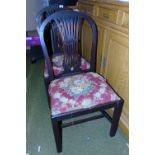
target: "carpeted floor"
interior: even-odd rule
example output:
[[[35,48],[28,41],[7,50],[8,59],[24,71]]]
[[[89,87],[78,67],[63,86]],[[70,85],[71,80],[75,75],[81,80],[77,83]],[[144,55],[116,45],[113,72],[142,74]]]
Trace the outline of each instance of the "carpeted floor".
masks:
[[[26,130],[27,138],[26,144],[27,150],[27,155],[57,155],[54,138],[51,124],[50,119],[50,112],[48,106],[44,85],[43,79],[42,74],[43,76],[43,60],[39,60],[35,63],[31,65],[29,58],[27,58],[26,70],[27,82],[27,104],[26,108],[27,112],[26,120],[27,126],[27,132]],[[93,121],[92,121],[78,125],[66,128],[63,129],[63,152],[59,155],[128,155],[129,153],[128,143],[128,139],[123,133],[121,129],[119,128],[115,137],[111,138],[109,135],[110,124],[105,118]]]

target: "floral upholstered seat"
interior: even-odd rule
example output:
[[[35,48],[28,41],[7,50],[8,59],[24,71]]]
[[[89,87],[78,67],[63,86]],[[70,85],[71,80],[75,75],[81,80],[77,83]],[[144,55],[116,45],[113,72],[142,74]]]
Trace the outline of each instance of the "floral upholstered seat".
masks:
[[[57,79],[51,82],[48,89],[50,98],[51,110],[51,115],[55,115],[76,110],[80,109],[89,108],[112,101],[115,101],[120,99],[108,84],[107,84],[105,79],[96,73],[91,72],[87,72],[89,73],[80,74],[67,77],[59,79]]]
[[[63,63],[63,55],[58,55],[60,56],[54,56],[52,59],[53,67],[54,75],[58,75],[64,72]],[[81,64],[80,68],[83,70],[89,69],[90,68],[90,64],[83,58],[81,58]],[[44,73],[44,77],[48,77],[48,72],[46,62],[45,64]]]

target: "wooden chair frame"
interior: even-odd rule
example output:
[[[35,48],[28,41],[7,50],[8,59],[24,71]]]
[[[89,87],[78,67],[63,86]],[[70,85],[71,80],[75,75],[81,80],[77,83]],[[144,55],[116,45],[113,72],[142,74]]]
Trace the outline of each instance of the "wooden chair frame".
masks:
[[[98,38],[97,31],[97,27],[95,23],[92,19],[91,17],[84,13],[72,11],[59,11],[48,17],[43,23],[40,28],[40,34],[41,42],[46,62],[48,66],[49,76],[49,82],[55,79],[56,78],[60,78],[66,76],[82,73],[90,72],[95,72],[96,59],[97,43],[97,36]],[[69,70],[68,66],[63,66],[67,68],[65,68],[65,74],[55,77],[52,71],[52,68],[48,54],[48,52],[44,39],[44,30],[47,24],[53,20],[58,24],[60,31],[63,30],[59,26],[61,25],[62,27],[60,20],[66,21],[64,22],[64,26],[66,22],[71,24],[75,24],[74,21],[70,21],[70,19],[74,18],[74,17],[78,19],[83,19],[87,20],[90,25],[92,29],[92,42],[91,55],[90,62],[91,66],[89,70],[85,71],[83,71],[76,69],[76,66],[74,71]],[[54,135],[56,143],[57,152],[62,152],[62,128],[68,127],[72,125],[75,125],[89,121],[105,117],[111,123],[110,134],[111,137],[115,136],[118,126],[118,125],[124,102],[122,98],[120,96],[120,100],[115,101],[106,103],[105,104],[101,104],[92,108],[83,109],[81,110],[77,110],[56,115],[56,116],[51,115],[51,120],[53,128]],[[89,117],[87,118],[69,122],[70,123],[63,123],[64,120],[69,119],[80,116],[92,113],[94,113],[95,112],[100,112],[100,114],[95,116]],[[69,41],[64,43],[64,48],[68,47],[70,44],[72,38],[71,32],[69,32],[71,35],[67,36],[64,36],[64,30],[61,34],[62,38],[64,37],[64,41]],[[107,109],[111,109],[112,108],[114,109],[113,114],[111,117],[106,111]],[[69,51],[66,51],[65,55],[69,56],[67,52]],[[76,44],[75,47],[73,48],[76,48]],[[71,26],[70,29],[72,29]],[[77,39],[76,42],[78,42]]]

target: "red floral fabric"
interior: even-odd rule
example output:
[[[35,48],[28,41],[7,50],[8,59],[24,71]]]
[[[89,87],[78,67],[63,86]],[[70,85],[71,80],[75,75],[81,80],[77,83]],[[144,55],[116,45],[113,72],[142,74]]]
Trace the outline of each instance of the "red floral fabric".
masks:
[[[79,109],[90,108],[100,104],[104,104],[108,102],[118,100],[120,99],[108,84],[107,84],[105,79],[98,74],[91,72],[87,72],[89,73],[80,74],[67,77],[58,79],[55,80],[50,83],[48,92],[50,96],[51,112],[52,115],[55,115],[67,112],[70,112]]]
[[[56,56],[52,58],[53,68],[54,74],[57,75],[58,75],[64,72],[63,65],[63,55],[58,55],[60,56]],[[89,69],[90,68],[90,64],[83,58],[81,58],[81,67],[79,67],[83,70]],[[45,64],[44,73],[44,77],[48,77],[48,72],[46,62]]]

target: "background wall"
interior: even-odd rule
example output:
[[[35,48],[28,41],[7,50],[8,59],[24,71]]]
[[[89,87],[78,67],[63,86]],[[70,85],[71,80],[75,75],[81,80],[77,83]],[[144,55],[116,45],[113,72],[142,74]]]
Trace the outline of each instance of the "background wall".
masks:
[[[35,29],[35,19],[38,12],[43,8],[47,6],[48,6],[48,0],[26,0],[26,31],[33,30]]]

